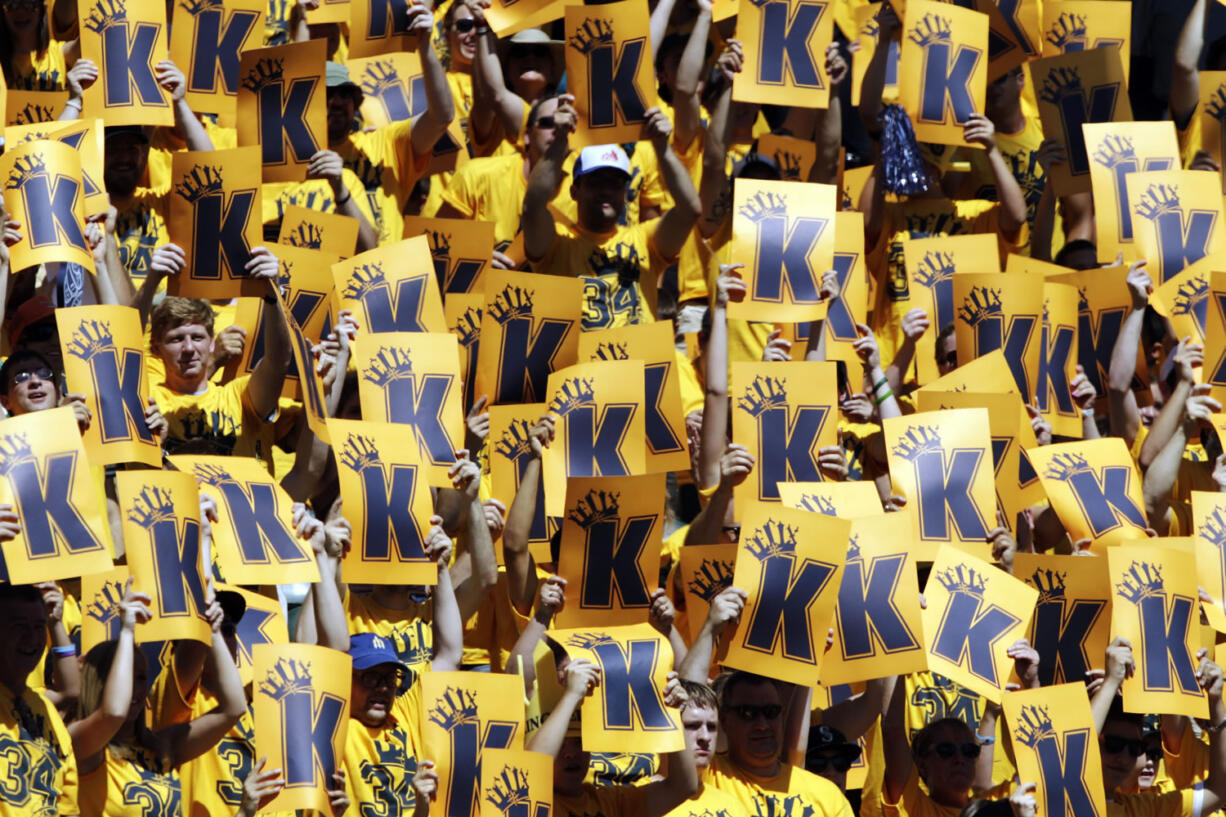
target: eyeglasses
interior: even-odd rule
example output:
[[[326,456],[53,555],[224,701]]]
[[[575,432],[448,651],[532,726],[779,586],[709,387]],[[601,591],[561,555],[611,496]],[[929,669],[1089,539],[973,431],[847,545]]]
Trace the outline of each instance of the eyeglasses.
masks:
[[[943,759],[950,759],[960,752],[963,757],[969,759],[973,759],[978,758],[981,752],[981,748],[979,744],[970,742],[958,744],[950,742],[942,742],[931,747],[930,753],[934,753],[939,757]]]
[[[825,772],[828,766],[839,772],[846,772],[859,759],[860,751],[859,747],[855,747],[856,751],[854,756],[846,753],[835,755],[825,755],[817,754],[807,756],[805,765],[807,770],[819,775]]]
[[[36,369],[19,371],[13,377],[13,385],[19,385],[27,382],[32,378],[36,377],[41,381],[51,381],[53,378],[53,373],[51,369],[44,366]]]
[[[769,721],[777,718],[781,715],[783,707],[778,704],[755,705],[747,704],[740,705],[726,705],[722,707],[723,711],[735,713],[742,721],[752,721],[759,717]]]
[[[372,670],[356,673],[356,677],[365,689],[374,690],[386,686],[394,690],[398,690],[404,681],[405,673],[398,669],[390,671],[376,671]]]
[[[453,27],[459,34],[467,33],[473,30],[476,26],[476,21],[472,18],[462,18],[453,21]]]
[[[1126,750],[1131,757],[1136,758],[1146,753],[1147,747],[1146,743],[1143,739],[1133,738],[1127,738],[1117,735],[1102,735],[1101,742],[1103,751],[1108,754],[1118,754]]]
[[[554,129],[556,126],[556,119],[552,116],[541,116],[543,117],[538,117],[534,124],[536,128],[548,130]]]

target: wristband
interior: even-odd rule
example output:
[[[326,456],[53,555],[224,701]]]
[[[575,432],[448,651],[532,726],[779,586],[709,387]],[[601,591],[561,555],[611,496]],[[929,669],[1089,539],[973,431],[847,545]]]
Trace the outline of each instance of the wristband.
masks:
[[[60,657],[72,657],[77,655],[77,649],[75,645],[70,644],[63,646],[52,646],[52,651],[55,656]]]
[[[266,294],[262,296],[264,302],[270,304],[275,304],[278,299],[276,295]]]
[[[1219,732],[1226,728],[1226,717],[1223,720],[1213,725],[1208,727],[1206,731],[1213,733]]]
[[[64,104],[65,108],[70,107],[75,108],[79,112],[81,112],[83,107],[81,99],[68,99]]]
[[[338,197],[335,204],[338,207],[348,203],[352,198],[352,196],[346,188],[344,191],[346,196],[343,200]]]
[[[480,36],[488,35],[491,31],[491,28],[488,26],[478,26],[475,30],[476,34]]]
[[[888,383],[888,378],[883,375],[883,377],[873,385],[873,392],[874,394],[884,385]]]
[[[993,745],[996,741],[996,737],[994,736],[987,737],[980,735],[977,732],[975,736],[981,745]]]
[[[879,406],[887,399],[894,395],[892,389],[887,389],[885,393],[874,399],[874,404]]]

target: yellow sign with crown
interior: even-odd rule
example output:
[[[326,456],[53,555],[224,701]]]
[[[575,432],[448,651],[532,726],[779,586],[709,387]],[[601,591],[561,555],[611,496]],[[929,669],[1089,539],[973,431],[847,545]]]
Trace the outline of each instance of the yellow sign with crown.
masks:
[[[954,547],[942,546],[938,552],[924,590],[927,605],[922,615],[929,669],[995,702],[1000,702],[1013,667],[1007,651],[1017,640],[1026,637],[1038,591],[984,560],[977,559]]]

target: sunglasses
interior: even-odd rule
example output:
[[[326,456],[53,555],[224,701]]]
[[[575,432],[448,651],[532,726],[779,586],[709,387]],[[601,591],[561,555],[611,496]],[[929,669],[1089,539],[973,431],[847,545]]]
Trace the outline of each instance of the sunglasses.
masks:
[[[37,343],[49,341],[57,334],[58,330],[57,324],[51,321],[43,321],[29,326],[23,330],[20,336],[20,340],[27,343]]]
[[[380,672],[368,671],[356,673],[356,677],[364,688],[368,690],[374,690],[386,686],[394,690],[398,690],[405,679],[404,671],[398,670]]]
[[[459,34],[467,33],[475,29],[476,25],[476,21],[472,18],[461,18],[453,21],[453,27]]]
[[[534,58],[541,59],[551,59],[552,53],[548,47],[542,46],[512,46],[507,53],[510,59]]]
[[[930,750],[930,753],[934,753],[939,757],[943,759],[948,759],[952,758],[959,753],[965,758],[972,759],[978,758],[981,752],[981,748],[979,744],[970,742],[958,744],[950,742],[943,742],[934,745]]]
[[[1102,750],[1108,754],[1118,754],[1126,750],[1131,757],[1136,758],[1147,753],[1147,745],[1145,739],[1127,738],[1116,735],[1105,735],[1101,737]]]
[[[754,705],[745,704],[741,705],[726,705],[722,707],[723,711],[735,713],[741,720],[749,722],[761,717],[769,721],[777,718],[781,715],[783,707],[778,704]]]
[[[542,116],[537,119],[534,125],[537,129],[551,130],[556,127],[556,119],[552,116]]]
[[[44,366],[36,369],[20,371],[13,376],[13,385],[19,385],[27,382],[36,376],[41,381],[51,381],[53,378],[53,373],[51,369]]]
[[[811,755],[806,758],[806,769],[820,775],[829,767],[840,773],[847,772],[854,763],[859,759],[860,753],[859,747],[856,747],[856,751],[854,756],[845,753],[836,755]]]

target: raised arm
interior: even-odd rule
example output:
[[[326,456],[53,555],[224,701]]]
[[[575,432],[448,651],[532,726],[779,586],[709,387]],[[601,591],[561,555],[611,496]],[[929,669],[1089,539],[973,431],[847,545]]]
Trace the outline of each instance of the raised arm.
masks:
[[[434,614],[433,633],[434,655],[431,665],[431,671],[459,671],[462,662],[463,640],[463,621],[448,566],[452,545],[451,540],[441,526],[442,518],[435,516],[430,521],[432,526],[427,537],[426,554],[438,564],[438,582],[434,590]]]
[[[721,264],[716,282],[714,302],[710,312],[710,328],[703,356],[705,392],[698,458],[697,480],[699,489],[708,489],[719,484],[721,477],[721,463],[728,437],[729,385],[727,303],[731,301],[738,301],[744,298],[746,286],[739,273],[743,265]]]
[[[453,568],[455,575],[448,575],[455,583],[455,592],[462,621],[466,620],[476,613],[497,582],[498,570],[492,539],[486,519],[484,506],[479,496],[480,468],[469,457],[469,452],[463,449],[456,452],[456,461],[449,470],[455,490],[462,500],[460,534],[466,547]]]
[[[887,802],[897,803],[900,799],[913,771],[914,765],[905,723],[906,695],[906,687],[905,678],[898,676],[882,719],[882,745],[884,757],[884,775],[882,792]]]
[[[427,108],[411,125],[411,136],[413,155],[424,156],[432,152],[434,146],[443,135],[455,117],[454,101],[446,78],[446,74],[433,48],[432,41],[433,17],[430,10],[418,0],[414,0],[408,11],[408,32],[418,36],[418,51],[422,68]]]
[[[748,477],[755,465],[755,459],[742,444],[728,443],[719,464],[720,474],[716,489],[708,501],[692,522],[684,537],[684,545],[697,544],[711,544],[721,541],[722,529],[733,501],[734,489]]]
[[[265,247],[255,247],[246,266],[246,272],[252,278],[266,281],[265,307],[263,311],[263,335],[265,340],[264,355],[254,369],[247,386],[247,397],[254,412],[261,421],[268,421],[276,412],[284,381],[292,358],[291,339],[283,304],[277,293],[277,285],[280,269],[279,261],[272,251]]]
[[[541,480],[543,450],[553,442],[555,431],[553,415],[546,414],[527,432],[528,457],[518,489],[508,511],[503,536],[503,552],[508,590],[511,602],[517,611],[524,615],[529,613],[537,588],[537,579],[534,560],[529,549],[529,541],[542,487]]]
[[[167,748],[172,764],[177,767],[213,748],[238,721],[247,710],[247,702],[235,662],[220,629],[225,616],[215,598],[206,611],[213,629],[211,646],[205,671],[210,672],[210,689],[216,694],[218,702],[212,710],[185,724],[176,724],[159,731],[157,737]]]
[[[675,115],[673,142],[684,152],[701,129],[701,106],[699,96],[702,73],[706,63],[706,52],[712,16],[712,0],[697,0],[698,13],[679,61],[673,92],[673,104]],[[665,4],[660,2],[657,11]]]
[[[964,140],[985,149],[989,166],[993,175],[1000,207],[998,221],[1001,234],[1009,241],[1015,242],[1019,239],[1022,227],[1026,224],[1028,213],[1023,192],[997,145],[995,126],[989,118],[979,113],[972,113],[964,127]]]
[[[185,77],[180,69],[171,60],[163,60],[156,65],[156,78],[161,87],[171,94],[176,129],[183,138],[189,151],[212,151],[214,147],[210,136],[185,99],[187,86]]]
[[[677,257],[695,224],[701,209],[701,205],[690,175],[671,146],[672,125],[667,116],[656,107],[647,112],[647,120],[644,125],[644,136],[650,139],[657,155],[660,172],[665,188],[674,200],[674,206],[662,215],[654,235],[656,249],[663,258],[671,260]]]
[[[536,647],[544,637],[551,624],[553,617],[564,605],[566,580],[556,575],[552,575],[540,583],[539,595],[533,616],[524,627],[511,650],[506,663],[506,672],[515,672],[518,666],[523,679],[525,696],[531,696],[536,682],[536,668],[534,657]]]
[[[477,24],[476,47],[472,69],[474,80],[479,80],[484,85],[487,101],[494,115],[511,141],[515,142],[523,126],[529,106],[525,100],[507,86],[497,48],[498,39],[489,28],[484,16],[485,4],[476,0],[467,0],[466,4]]]
[[[731,119],[731,94],[733,77],[743,69],[742,47],[739,41],[733,39],[728,41],[718,59],[708,82],[719,84],[714,101],[710,106],[710,115],[702,161],[702,173],[699,190],[702,216],[699,222],[700,233],[707,238],[713,236],[729,218],[731,199],[731,186],[727,174],[727,146],[730,139]]]
[[[1174,367],[1178,380],[1157,417],[1152,424],[1138,456],[1138,464],[1143,470],[1148,468],[1172,438],[1176,436],[1185,420],[1185,405],[1197,381],[1198,369],[1203,369],[1204,353],[1202,344],[1192,342],[1190,335],[1182,339],[1172,353]]]
[[[87,770],[97,767],[102,760],[102,752],[127,719],[132,704],[134,655],[135,650],[134,633],[136,625],[149,620],[151,599],[147,594],[132,591],[133,577],[128,577],[120,607],[121,625],[109,673],[105,682],[100,707],[85,717],[71,722],[67,727],[79,765]]]
[[[747,596],[744,590],[734,587],[728,587],[714,597],[703,625],[678,668],[678,673],[682,679],[699,683],[707,683],[716,644],[729,624],[739,621]]]
[[[525,254],[530,261],[539,261],[549,252],[556,238],[555,223],[548,206],[558,191],[563,181],[563,163],[569,151],[568,140],[569,134],[574,130],[577,121],[572,96],[565,95],[559,98],[559,103],[554,115],[555,125],[555,135],[553,141],[533,168],[529,178],[524,200],[521,225],[523,231]]]
[[[1204,813],[1209,813],[1222,807],[1226,800],[1226,741],[1222,740],[1223,723],[1226,723],[1226,704],[1223,700],[1223,672],[1220,666],[1203,656],[1197,674],[1201,687],[1209,697],[1209,722],[1211,726],[1209,730],[1209,774],[1204,784],[1203,805]]]
[[[1209,8],[1208,0],[1194,0],[1192,7],[1188,12],[1176,44],[1173,64],[1169,108],[1177,127],[1182,128],[1186,127],[1197,106],[1199,99],[1199,63],[1204,42],[1205,21]]]
[[[1132,299],[1132,307],[1122,323],[1111,355],[1108,373],[1108,391],[1110,428],[1112,436],[1121,436],[1130,449],[1140,428],[1141,420],[1131,388],[1136,369],[1136,356],[1141,337],[1145,309],[1153,289],[1152,281],[1146,269],[1146,260],[1140,260],[1132,264],[1127,275],[1127,283]]]
[[[340,155],[334,151],[324,148],[313,154],[309,162],[306,175],[308,179],[322,179],[327,181],[332,191],[335,214],[357,219],[359,226],[356,250],[359,253],[375,248],[378,243],[378,234],[362,209],[355,194],[362,196],[361,183],[353,172],[344,167],[344,162]]]
[[[828,108],[816,110],[814,137],[817,146],[816,157],[810,173],[809,182],[835,184],[838,178],[839,154],[842,141],[842,105],[838,90],[848,75],[848,65],[839,43],[833,41],[825,51],[825,69],[830,86]]]
[[[882,5],[877,15],[879,32],[874,51],[862,80],[859,110],[861,120],[867,132],[876,139],[881,130],[880,119],[883,108],[883,95],[891,45],[901,28],[901,23],[891,4],[887,0]]]
[[[583,701],[600,682],[600,668],[589,660],[580,658],[572,660],[566,665],[564,689],[553,709],[539,729],[527,741],[525,746],[527,750],[555,757],[561,752],[572,717]]]
[[[698,792],[700,783],[692,752],[687,742],[680,751],[669,753],[664,756],[668,766],[668,772],[664,779],[647,784],[644,788],[646,817],[663,817]],[[680,722],[680,710],[689,699],[676,673],[670,673],[664,692],[665,705],[676,711],[675,715]]]
[[[1126,639],[1116,636],[1108,646],[1106,651],[1105,670],[1103,682],[1091,697],[1091,708],[1096,731],[1101,734],[1113,701],[1118,694],[1125,678],[1130,677],[1136,669],[1131,643]]]

